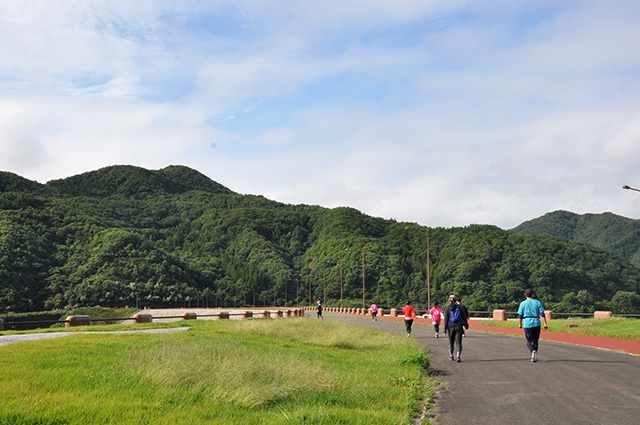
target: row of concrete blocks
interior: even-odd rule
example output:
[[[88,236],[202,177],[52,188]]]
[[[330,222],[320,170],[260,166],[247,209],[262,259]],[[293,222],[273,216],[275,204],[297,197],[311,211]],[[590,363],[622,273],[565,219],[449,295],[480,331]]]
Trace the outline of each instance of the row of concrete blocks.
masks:
[[[363,308],[348,308],[326,307],[324,311],[350,314],[366,316],[371,316],[371,309]],[[506,310],[493,310],[493,321],[507,321]],[[603,318],[609,318],[613,317],[613,313],[610,311],[594,311],[594,319]],[[553,311],[545,310],[545,316],[547,320],[551,320],[554,318]],[[392,317],[398,317],[398,309],[389,309],[388,315]],[[380,317],[384,316],[384,309],[378,307],[377,316]],[[305,310],[311,311],[316,309],[316,307],[305,307]]]
[[[372,316],[371,309],[369,308],[344,308],[332,307],[328,307],[323,309],[323,311],[330,312],[351,314],[355,315],[368,316]],[[386,315],[393,317],[398,317],[400,309],[392,308],[387,311]],[[377,312],[377,317],[381,317],[385,316],[384,309],[378,307]],[[305,310],[313,311],[317,307],[305,307]]]
[[[493,321],[507,321],[506,310],[493,310]],[[595,311],[593,317],[594,319],[607,318],[613,318],[613,312],[609,311]],[[546,320],[552,320],[554,317],[553,311],[546,310],[544,312]]]
[[[285,318],[300,317],[304,316],[304,309],[293,309],[291,310],[282,310],[270,311],[266,310],[258,311],[254,317],[254,311],[243,311],[238,313],[222,312],[204,315],[208,318],[212,318],[220,320],[229,319],[233,315],[240,316],[241,321],[252,318]],[[74,315],[66,317],[65,327],[84,326],[90,325],[91,319],[88,315]],[[153,315],[146,313],[138,313],[130,318],[135,323],[149,323],[153,322]],[[180,318],[183,320],[194,320],[198,318],[197,314],[193,312],[185,312]],[[158,317],[158,319],[163,319],[167,317]]]
[[[351,314],[358,315],[367,316],[371,316],[371,309],[365,308],[346,308],[330,307],[326,307],[322,311],[330,312]],[[397,317],[397,309],[390,309],[388,313],[389,316]],[[382,308],[378,308],[377,312],[377,316],[381,318],[384,314],[384,310]],[[310,311],[316,310],[316,307],[306,307],[303,309]]]
[[[266,318],[300,317],[304,316],[304,310],[313,311],[316,307],[306,307],[289,310],[277,310],[273,312],[266,310],[259,311],[255,317]],[[323,310],[329,312],[344,313],[365,316],[371,316],[371,309],[363,308],[346,308],[328,307]],[[91,318],[87,315],[73,315],[66,318],[65,326],[67,327],[91,325]],[[230,315],[239,315],[241,320],[249,319],[254,317],[254,311],[244,311],[240,313],[221,312],[206,316],[215,318],[220,320],[225,319],[230,319]],[[135,323],[151,323],[153,320],[152,314],[142,313],[136,313],[131,319]],[[493,310],[493,321],[507,321],[506,310]],[[612,311],[594,311],[594,319],[614,317]],[[197,319],[197,314],[192,312],[185,312],[181,317],[182,320],[193,320]],[[390,309],[388,313],[389,317],[398,317],[398,309]],[[544,315],[548,321],[553,319],[553,312],[547,310]],[[379,308],[376,314],[380,317],[384,316],[384,309]],[[0,319],[0,331],[3,330],[2,323],[2,319]]]

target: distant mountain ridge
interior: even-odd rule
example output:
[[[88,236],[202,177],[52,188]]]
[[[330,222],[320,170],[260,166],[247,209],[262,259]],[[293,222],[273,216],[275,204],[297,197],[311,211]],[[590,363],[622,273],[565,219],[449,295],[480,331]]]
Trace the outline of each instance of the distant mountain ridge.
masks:
[[[547,235],[565,238],[573,241],[586,243],[621,256],[640,268],[640,220],[636,220],[609,213],[579,215],[571,212],[561,210],[549,213],[543,216],[523,223],[511,230],[520,233]]]
[[[55,180],[46,183],[45,187],[57,194],[73,196],[98,196],[102,197],[118,194],[128,196],[147,196],[165,194],[177,194],[195,190],[216,194],[228,194],[232,193],[229,189],[210,179],[197,171],[184,166],[171,166],[158,170],[149,170],[139,167],[127,165],[115,165],[63,179]]]
[[[233,194],[231,190],[195,170],[185,166],[178,166],[174,165],[158,170],[148,170],[140,167],[128,165],[115,165],[61,179],[52,180],[43,185],[12,173],[0,171],[0,192],[17,192],[46,195],[101,197],[116,195],[139,197],[152,196],[166,194],[179,194],[191,191],[202,191],[212,194]]]
[[[529,226],[542,233],[554,232],[558,237],[505,230],[487,224],[455,228],[429,228],[429,256],[424,226],[369,216],[354,209],[284,204],[256,195],[239,195],[189,167],[171,166],[156,171],[121,164],[42,184],[5,172],[0,172],[0,314],[82,306],[126,306],[169,307],[178,305],[245,306],[296,306],[321,300],[327,305],[357,307],[373,302],[386,308],[401,306],[409,298],[419,310],[430,307],[428,300],[445,302],[449,294],[460,294],[469,310],[516,309],[525,288],[532,287],[546,308],[559,312],[591,312],[604,309],[620,313],[640,313],[640,269],[618,254],[568,239],[590,228],[570,213],[561,213]],[[596,237],[621,232],[616,217],[606,230],[595,224],[591,231]],[[427,288],[429,270],[432,284]]]
[[[0,193],[5,192],[34,192],[42,189],[44,185],[34,181],[29,180],[25,178],[10,172],[0,171]]]

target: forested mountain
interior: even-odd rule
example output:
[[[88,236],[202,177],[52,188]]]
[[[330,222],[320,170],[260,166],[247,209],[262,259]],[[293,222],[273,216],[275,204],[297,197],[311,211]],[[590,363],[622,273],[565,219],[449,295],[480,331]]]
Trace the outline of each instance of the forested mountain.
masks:
[[[556,211],[523,223],[511,230],[521,233],[540,234],[566,238],[574,241],[587,243],[594,246],[619,255],[628,260],[637,267],[640,267],[640,220],[635,220],[609,213],[580,215],[565,211]]]
[[[327,305],[339,306],[342,281],[343,306],[362,306],[362,252],[364,248],[366,299],[386,308],[400,306],[410,297],[419,309],[426,309],[427,291],[426,227],[367,216],[353,209],[281,204],[258,196],[237,194],[192,169],[174,166],[153,171],[131,166],[114,166],[41,185],[10,173],[0,173],[0,313],[28,311],[75,306],[224,306],[303,305],[327,298]],[[548,309],[565,312],[586,312],[604,308],[620,313],[640,313],[640,269],[616,255],[591,246],[549,236],[523,234],[490,226],[475,225],[463,228],[430,228],[432,299],[444,302],[449,293],[459,294],[471,310],[515,309],[526,287],[533,287]]]

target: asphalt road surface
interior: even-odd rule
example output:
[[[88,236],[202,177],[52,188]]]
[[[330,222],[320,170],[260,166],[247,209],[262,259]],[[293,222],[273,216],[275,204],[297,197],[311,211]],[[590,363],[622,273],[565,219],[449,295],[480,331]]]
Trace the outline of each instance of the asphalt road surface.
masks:
[[[172,328],[139,330],[121,331],[91,332],[62,332],[42,333],[26,334],[4,335],[0,335],[0,347],[6,345],[23,342],[34,341],[38,340],[56,338],[74,335],[83,334],[101,333],[120,334],[149,333],[168,333],[184,331],[190,329],[187,327],[181,327],[179,328]]]
[[[435,373],[440,375],[445,384],[437,396],[430,420],[433,425],[484,425],[507,424],[530,425],[561,424],[587,424],[640,425],[640,356],[559,342],[540,340],[538,363],[532,363],[523,337],[488,333],[469,330],[463,341],[462,363],[449,361],[446,336],[435,340],[432,326],[414,324],[412,336],[432,354],[431,361]],[[384,320],[373,321],[369,318],[324,312],[325,319],[337,320],[390,332],[406,335],[403,322]]]

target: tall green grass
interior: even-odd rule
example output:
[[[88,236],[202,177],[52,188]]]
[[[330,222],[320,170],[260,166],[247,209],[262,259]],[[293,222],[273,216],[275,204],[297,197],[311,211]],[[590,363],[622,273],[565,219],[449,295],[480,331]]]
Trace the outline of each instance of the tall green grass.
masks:
[[[218,321],[189,321],[189,331],[167,334],[78,334],[57,339],[0,346],[0,423],[9,425],[62,424],[396,424],[408,424],[416,412],[419,399],[429,395],[429,382],[425,376],[430,361],[414,341],[397,336],[335,322],[300,319],[286,320]]]
[[[603,319],[587,319],[583,318],[563,319],[556,319],[548,321],[549,331],[587,335],[600,336],[625,339],[634,340],[640,340],[640,320],[633,318],[614,317]],[[483,321],[478,323],[484,325],[518,328],[518,321],[496,322],[498,321]]]

